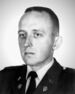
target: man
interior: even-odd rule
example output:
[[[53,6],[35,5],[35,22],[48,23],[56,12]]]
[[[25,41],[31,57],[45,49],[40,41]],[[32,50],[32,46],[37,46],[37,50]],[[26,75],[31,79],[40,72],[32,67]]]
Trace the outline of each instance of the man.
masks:
[[[56,59],[54,58],[53,57],[54,50],[57,49],[61,42],[61,40],[59,36],[59,22],[58,18],[54,12],[51,9],[43,7],[36,7],[38,6],[34,7],[27,8],[25,12],[21,18],[19,22],[19,26],[18,35],[20,49],[22,58],[25,63],[26,64],[22,66],[10,67],[6,68],[0,72],[0,94],[75,94],[75,71],[74,69],[66,68],[65,69],[57,63]],[[35,71],[36,73],[36,74],[34,73]],[[35,76],[37,77],[34,77]]]

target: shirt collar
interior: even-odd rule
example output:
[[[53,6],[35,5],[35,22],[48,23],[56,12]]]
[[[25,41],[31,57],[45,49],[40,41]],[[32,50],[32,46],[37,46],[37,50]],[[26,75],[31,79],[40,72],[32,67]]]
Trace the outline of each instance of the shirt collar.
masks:
[[[40,81],[44,76],[45,74],[48,70],[53,64],[54,63],[54,59],[51,60],[53,61],[51,61],[47,64],[38,70],[35,71],[37,74]],[[26,79],[30,71],[32,71],[31,67],[29,66],[27,66],[27,72]]]
[[[38,76],[39,80],[41,80],[44,76],[48,70],[53,64],[54,60],[52,59],[53,60],[38,70],[36,72]]]

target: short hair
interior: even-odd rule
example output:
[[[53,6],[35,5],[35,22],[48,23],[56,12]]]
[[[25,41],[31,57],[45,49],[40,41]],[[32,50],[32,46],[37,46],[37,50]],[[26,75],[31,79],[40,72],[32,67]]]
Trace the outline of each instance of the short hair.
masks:
[[[34,7],[30,7],[25,10],[25,13],[35,11],[40,12],[44,12],[48,13],[50,17],[52,20],[53,24],[55,28],[56,29],[58,30],[54,30],[56,31],[52,34],[55,35],[58,33],[59,33],[59,20],[57,16],[53,11],[52,9],[46,7],[36,6],[32,6]]]

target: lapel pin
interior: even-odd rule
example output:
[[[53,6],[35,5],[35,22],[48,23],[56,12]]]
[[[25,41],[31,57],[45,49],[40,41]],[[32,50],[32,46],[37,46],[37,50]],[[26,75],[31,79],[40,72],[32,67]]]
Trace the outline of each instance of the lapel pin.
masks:
[[[54,82],[50,79],[49,78],[49,83],[53,84],[52,83]]]
[[[19,84],[18,87],[18,89],[21,89],[22,88],[22,84]]]
[[[63,67],[64,71],[66,68],[67,67]]]
[[[21,80],[21,76],[19,76],[18,79],[18,81]]]
[[[43,92],[46,92],[48,89],[48,87],[46,86],[43,87]]]

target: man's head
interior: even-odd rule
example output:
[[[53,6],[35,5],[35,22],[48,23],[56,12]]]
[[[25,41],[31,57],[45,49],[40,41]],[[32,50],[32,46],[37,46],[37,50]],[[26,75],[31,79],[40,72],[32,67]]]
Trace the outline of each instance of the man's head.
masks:
[[[34,66],[41,66],[52,60],[54,48],[56,45],[57,38],[59,35],[59,22],[57,17],[53,11],[51,9],[43,7],[31,7],[27,9],[24,14],[21,18],[19,24],[19,44],[21,52],[22,57],[24,61],[27,65]]]

